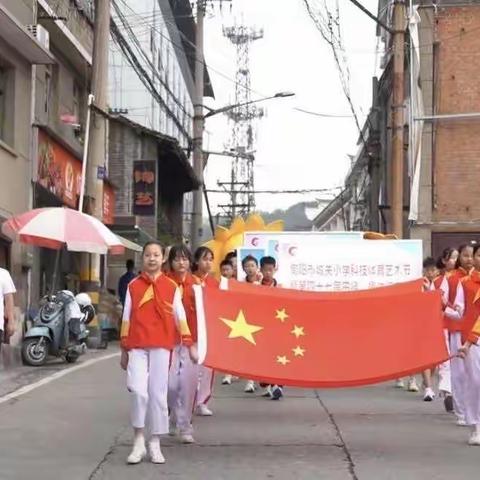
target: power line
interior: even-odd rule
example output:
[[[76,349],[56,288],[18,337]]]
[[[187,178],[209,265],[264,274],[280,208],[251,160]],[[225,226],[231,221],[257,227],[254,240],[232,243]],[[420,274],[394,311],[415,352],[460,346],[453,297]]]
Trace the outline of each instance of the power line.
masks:
[[[345,187],[330,187],[332,188],[316,189],[307,189],[285,190],[254,190],[253,193],[258,194],[300,194],[323,193],[332,192],[336,190],[340,190]],[[207,193],[217,193],[230,194],[232,191],[221,189],[206,189]]]

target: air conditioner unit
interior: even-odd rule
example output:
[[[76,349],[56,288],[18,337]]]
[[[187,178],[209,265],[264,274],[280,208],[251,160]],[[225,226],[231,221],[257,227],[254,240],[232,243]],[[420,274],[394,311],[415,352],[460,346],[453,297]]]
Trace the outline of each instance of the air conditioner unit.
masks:
[[[49,32],[41,25],[37,24],[35,25],[29,25],[28,24],[27,29],[32,36],[46,49],[49,50]]]

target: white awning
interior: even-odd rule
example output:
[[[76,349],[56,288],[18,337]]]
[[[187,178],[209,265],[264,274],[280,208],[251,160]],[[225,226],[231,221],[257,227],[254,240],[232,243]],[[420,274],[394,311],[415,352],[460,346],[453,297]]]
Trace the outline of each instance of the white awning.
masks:
[[[32,36],[28,32],[6,8],[0,2],[0,37],[14,49],[31,64],[52,64],[56,63],[54,58],[50,52],[46,49]]]
[[[139,245],[119,235],[117,235],[118,238],[124,247],[129,250],[137,252],[142,252],[143,248]]]

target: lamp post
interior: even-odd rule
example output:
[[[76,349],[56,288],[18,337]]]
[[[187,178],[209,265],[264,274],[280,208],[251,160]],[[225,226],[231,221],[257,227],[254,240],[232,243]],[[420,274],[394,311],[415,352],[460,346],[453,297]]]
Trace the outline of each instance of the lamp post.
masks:
[[[204,116],[204,120],[218,114],[222,113],[226,113],[237,108],[257,103],[263,102],[269,100],[280,98],[285,98],[295,96],[295,93],[291,92],[279,92],[274,95],[258,99],[250,100],[252,101],[236,104],[228,105],[218,109],[213,109],[203,106],[209,111]]]
[[[202,235],[203,225],[203,207],[202,190],[205,196],[207,191],[204,189],[203,174],[203,170],[205,165],[203,147],[203,133],[204,123],[206,119],[218,114],[226,113],[237,108],[253,104],[275,99],[291,97],[295,95],[295,92],[278,92],[274,95],[242,103],[229,105],[216,109],[212,109],[201,104],[194,105],[196,112],[194,119],[194,135],[193,164],[194,170],[201,183],[198,191],[194,192],[193,203],[193,210],[191,230],[191,240],[192,248],[195,249],[199,246]],[[208,110],[207,114],[202,114],[204,108]],[[196,98],[200,99],[199,91]]]

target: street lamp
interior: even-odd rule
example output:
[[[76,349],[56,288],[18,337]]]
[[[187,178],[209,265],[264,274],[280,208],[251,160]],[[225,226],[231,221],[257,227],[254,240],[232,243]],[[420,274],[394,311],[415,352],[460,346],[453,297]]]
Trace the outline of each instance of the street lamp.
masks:
[[[263,98],[257,99],[242,103],[229,105],[222,107],[218,109],[211,109],[210,107],[204,106],[208,111],[203,118],[206,119],[210,117],[221,113],[225,113],[236,108],[269,100],[274,99],[281,98],[285,98],[295,96],[295,92],[290,92],[278,92],[274,95]]]

